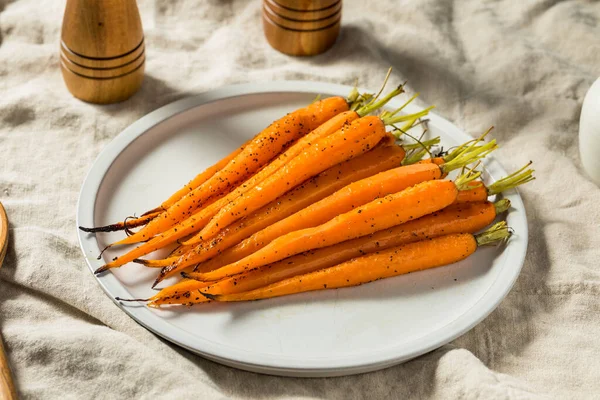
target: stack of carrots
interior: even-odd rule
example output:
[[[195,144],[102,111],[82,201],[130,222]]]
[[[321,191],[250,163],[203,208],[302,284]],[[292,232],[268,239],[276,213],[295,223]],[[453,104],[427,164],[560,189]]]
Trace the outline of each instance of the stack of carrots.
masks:
[[[155,306],[170,304],[188,305],[212,301],[240,301],[261,299],[309,291],[353,286],[414,271],[450,264],[466,258],[480,246],[504,241],[512,234],[504,222],[496,223],[482,233],[476,235],[511,207],[507,199],[490,202],[488,198],[534,179],[529,165],[487,187],[481,182],[477,164],[497,147],[495,140],[484,142],[484,135],[436,157],[429,151],[440,139],[399,144],[433,107],[411,115],[400,115],[401,111],[416,95],[396,111],[370,115],[404,90],[401,85],[385,96],[353,93],[348,98],[332,97],[316,101],[279,119],[219,162],[202,172],[158,207],[145,213],[141,217],[102,227],[80,229],[89,232],[125,231],[128,236],[110,246],[140,244],[98,269],[99,273],[134,262],[159,271],[154,286],[169,276],[182,276],[182,281],[165,288],[149,299],[129,299]],[[154,260],[140,258],[174,244],[178,244],[166,259]],[[451,171],[460,171],[456,180],[445,179]],[[396,128],[388,132],[386,126]]]

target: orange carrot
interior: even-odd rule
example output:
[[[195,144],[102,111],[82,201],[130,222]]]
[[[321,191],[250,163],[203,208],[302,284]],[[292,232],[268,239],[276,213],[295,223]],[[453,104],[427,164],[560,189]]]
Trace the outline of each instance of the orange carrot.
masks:
[[[190,266],[206,260],[210,257],[214,258],[198,266],[197,270],[204,272],[213,270],[225,265],[238,261],[264,246],[277,237],[295,230],[317,226],[339,214],[348,211],[357,206],[362,205],[375,198],[399,191],[424,180],[438,178],[455,169],[461,168],[466,164],[485,156],[496,147],[495,140],[486,145],[478,147],[477,152],[468,147],[461,154],[452,156],[452,161],[440,167],[433,164],[409,166],[379,174],[377,177],[355,183],[328,198],[324,199],[297,213],[269,226],[233,247],[228,249],[231,245],[240,241],[239,236],[233,235],[227,236],[228,229],[221,232],[217,237],[205,242],[193,251],[178,259],[172,258],[157,261],[135,260],[147,266],[152,267],[165,266],[154,283],[155,285],[165,278]],[[265,226],[254,222],[249,225],[259,230]],[[277,214],[271,214],[269,219],[275,223]],[[226,249],[221,255],[214,257],[222,249]]]
[[[486,155],[496,147],[495,140],[473,152],[462,155],[445,164],[439,166],[433,163],[425,164],[416,164],[396,168],[362,180],[354,182],[328,197],[294,214],[255,233],[235,246],[228,249],[218,256],[202,264],[198,268],[204,271],[210,271],[222,266],[236,262],[258,250],[264,247],[277,238],[293,231],[317,226],[333,218],[339,214],[347,212],[372,200],[389,194],[398,192],[406,188],[427,180],[439,179],[453,170],[459,169],[472,162]],[[204,260],[196,253],[192,252],[178,260],[176,266],[169,269],[178,271]]]
[[[128,229],[141,226],[146,224],[166,210],[187,194],[202,184],[222,169],[243,150],[247,143],[233,151],[227,156],[216,163],[199,174],[160,205],[160,206],[146,212],[141,217],[134,219],[126,219],[125,221],[105,226],[92,228],[78,227],[85,232],[109,232]]]
[[[159,249],[202,228],[218,211],[235,198],[242,195],[260,182],[259,176],[266,176],[281,167],[301,151],[311,146],[312,139],[326,138],[332,134],[336,134],[347,125],[348,120],[356,120],[360,112],[364,112],[369,109],[362,109],[357,112],[352,111],[340,114],[320,126],[293,146],[274,162],[270,164],[235,190],[228,195],[216,201],[193,215],[185,221],[175,226],[153,238],[148,242],[117,258],[96,270],[96,274],[109,269],[119,267],[144,255]],[[394,96],[399,89],[396,89],[375,105]],[[366,139],[368,147],[372,140]]]
[[[202,228],[218,210],[237,197],[249,190],[283,165],[288,159],[293,157],[309,145],[311,138],[317,138],[331,134],[350,121],[358,117],[357,112],[352,111],[339,114],[330,119],[309,134],[257,173],[251,177],[230,193],[218,200],[213,197],[204,202],[206,207],[195,213],[184,221],[152,238],[149,242],[112,261],[101,268],[100,272],[112,268],[118,267],[139,257],[159,249]],[[136,234],[116,243],[122,244],[129,240],[135,241],[139,239],[131,239],[142,234],[143,238],[155,220]],[[165,212],[160,218],[165,218],[169,212]],[[178,208],[181,204],[177,202],[173,207]],[[195,190],[188,195],[193,197]],[[229,189],[234,189],[230,185]]]
[[[211,281],[221,279],[307,251],[336,244],[343,241],[367,235],[420,217],[429,214],[446,207],[455,201],[458,190],[454,182],[438,180],[421,183],[397,193],[373,201],[344,214],[339,215],[322,225],[292,232],[277,238],[268,245],[248,256],[236,262],[216,270],[199,275],[202,280]]]
[[[242,301],[263,299],[311,291],[356,286],[378,280],[421,270],[443,266],[463,260],[475,252],[478,246],[486,245],[506,240],[510,235],[510,231],[502,221],[480,235],[465,233],[447,235],[427,240],[411,243],[350,260],[335,266],[296,276],[250,291],[232,294],[216,295],[205,293],[201,293],[211,300],[224,301]]]
[[[388,120],[372,116],[367,116],[354,121],[347,127],[317,142],[264,181],[220,210],[202,230],[201,235],[204,240],[214,237],[217,233],[231,224],[258,209],[281,195],[305,180],[340,162],[347,160],[368,151],[387,135],[385,131],[385,125],[409,119],[413,116],[392,117]],[[426,115],[430,108],[418,114]]]
[[[207,282],[199,281],[194,284],[186,280],[166,288],[148,300],[151,307],[166,304],[190,304],[206,302],[207,298],[198,294],[198,290],[211,294],[231,294],[252,290],[298,275],[333,266],[353,258],[405,244],[450,234],[465,233],[474,233],[489,225],[499,213],[506,211],[510,206],[510,202],[504,199],[493,204],[488,202],[461,204],[455,204],[437,212],[382,231],[327,247],[302,253],[217,282]],[[198,273],[181,273],[186,278],[194,279],[198,277]],[[188,297],[187,292],[192,293]]]
[[[234,187],[265,165],[285,148],[289,144],[308,133],[341,112],[348,111],[348,102],[340,97],[332,97],[314,103],[289,114],[273,123],[250,141],[238,155],[228,162],[226,166],[216,173],[201,185],[190,192],[170,207],[159,217],[154,219],[144,228],[135,234],[114,244],[129,244],[147,240],[160,233],[193,214],[197,209],[204,207],[207,200],[220,195],[228,188]]]
[[[203,172],[199,174],[184,186],[162,203],[160,207],[162,210],[166,210],[195,189],[200,186],[224,168],[243,151],[246,146],[250,141],[249,141],[235,150],[227,156],[212,166],[208,168]]]
[[[385,142],[363,155],[334,166],[320,174],[314,177],[235,224],[222,231],[218,236],[211,240],[202,242],[198,235],[183,244],[191,243],[195,250],[186,255],[185,262],[199,263],[218,254],[256,232],[324,198],[353,181],[359,180],[399,165],[404,155],[404,150],[390,142]],[[163,260],[139,260],[135,261],[150,267],[174,265],[180,257],[170,257]],[[182,269],[167,268],[161,275],[169,276]]]
[[[124,221],[111,224],[104,226],[89,228],[80,226],[79,229],[85,232],[93,233],[100,232],[110,232],[122,230],[128,231],[129,229],[141,226],[146,224],[161,213],[161,211],[153,211],[155,212],[147,213],[140,217],[127,217]]]
[[[439,166],[430,164],[401,167],[386,171],[353,183],[347,186],[328,197],[309,206],[288,217],[268,226],[235,246],[227,250],[220,256],[200,268],[209,271],[219,266],[226,265],[242,258],[265,246],[278,237],[293,231],[316,226],[326,222],[341,213],[345,213],[374,199],[398,192],[406,188],[427,180],[439,179],[441,174]],[[205,260],[216,251],[207,252],[200,249],[187,254],[180,259],[170,268],[165,271],[171,274],[198,263],[201,259]],[[226,236],[223,240],[227,240]],[[211,240],[211,244],[215,242]]]
[[[200,265],[200,269],[210,271],[222,266],[236,262],[263,248],[279,237],[291,232],[317,226],[330,220],[336,216],[368,203],[374,199],[399,192],[418,183],[429,180],[440,179],[441,175],[440,167],[430,164],[415,165],[395,168],[353,183],[347,186],[328,197],[305,208],[292,215],[269,226],[247,238],[238,244],[226,250],[218,256]],[[179,270],[194,264],[197,258],[193,257],[188,261],[185,256],[177,262]]]

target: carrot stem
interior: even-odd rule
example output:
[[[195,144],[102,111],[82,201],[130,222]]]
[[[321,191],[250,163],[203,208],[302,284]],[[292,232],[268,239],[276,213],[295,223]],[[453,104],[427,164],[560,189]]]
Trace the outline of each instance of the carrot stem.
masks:
[[[415,163],[423,159],[427,154],[431,155],[430,148],[440,142],[440,136],[432,139],[424,141],[421,141],[417,139],[417,143],[411,145],[403,146],[406,151],[408,146],[412,147],[412,151],[407,153],[406,157],[402,160],[402,165],[410,165]]]
[[[441,167],[444,173],[448,173],[454,170],[462,168],[469,164],[482,159],[498,148],[496,141],[495,139],[484,145],[480,146],[475,145],[476,142],[462,150],[452,160],[447,162]]]
[[[511,207],[511,203],[510,200],[506,199],[502,199],[494,203],[494,207],[496,212],[496,215],[500,214],[506,211]]]
[[[402,143],[402,147],[403,147],[405,151],[420,150],[418,149],[428,148],[432,147],[432,146],[440,143],[440,138],[439,136],[432,139],[421,141],[415,138],[416,142],[417,143],[403,144]]]
[[[474,169],[470,169],[465,173],[456,178],[455,183],[456,186],[459,191],[467,190],[471,190],[470,183],[478,179],[481,175],[481,171],[475,171]]]
[[[492,196],[511,189],[531,181],[535,179],[533,175],[534,170],[527,168],[532,165],[532,161],[529,161],[525,166],[511,174],[495,182],[488,187],[488,195]]]
[[[417,92],[403,104],[403,105],[392,112],[388,112],[386,115],[387,117],[391,117],[395,116],[398,112],[402,111],[405,107],[417,98],[420,94],[421,93]]]
[[[373,101],[376,97],[373,100],[357,110],[356,111],[358,115],[362,117],[367,115],[376,110],[382,107],[386,104],[393,98],[404,92],[404,86],[400,85],[381,99],[377,101]]]
[[[401,122],[409,121],[423,117],[427,115],[429,111],[435,108],[433,105],[417,113],[405,115],[397,116],[393,116],[397,110],[391,113],[387,112],[383,114],[380,118],[381,118],[385,125],[392,125]]]
[[[371,100],[368,104],[370,104],[379,98],[386,86],[392,71],[392,67],[390,65],[387,72],[383,82],[379,90],[376,95],[373,96]]]
[[[487,230],[481,233],[474,236],[478,246],[482,246],[493,245],[498,244],[505,241],[509,239],[512,234],[505,221],[501,221],[493,225]]]

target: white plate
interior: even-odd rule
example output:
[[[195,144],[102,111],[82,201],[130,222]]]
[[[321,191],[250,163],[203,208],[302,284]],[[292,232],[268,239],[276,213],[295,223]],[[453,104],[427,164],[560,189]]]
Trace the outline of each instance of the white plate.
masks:
[[[400,363],[430,351],[462,335],[487,316],[509,292],[521,269],[527,248],[527,225],[524,207],[517,191],[505,194],[513,204],[507,220],[516,233],[505,247],[479,249],[475,255],[458,264],[384,280],[354,288],[315,292],[256,302],[215,304],[157,310],[134,304],[118,304],[120,308],[149,330],[180,346],[220,363],[255,372],[294,376],[338,376],[372,371]],[[351,88],[346,86],[309,82],[270,82],[226,87],[167,105],[135,122],[112,141],[95,161],[82,187],[78,204],[77,226],[103,225],[154,207],[203,169],[209,166],[283,114],[309,103],[317,94],[346,96]],[[147,297],[155,293],[150,287],[156,272],[134,264],[129,265],[98,277],[99,284],[110,297]],[[78,231],[81,247],[92,272],[117,254],[106,251],[103,260],[95,260],[101,248],[120,237],[121,233],[91,235]],[[447,121],[431,113],[429,127],[431,135],[440,135],[445,146],[457,145],[472,138]],[[486,162],[487,180],[504,176],[505,172],[495,160]],[[400,100],[390,102],[390,109],[401,105]],[[407,112],[418,112],[417,106],[409,105]]]

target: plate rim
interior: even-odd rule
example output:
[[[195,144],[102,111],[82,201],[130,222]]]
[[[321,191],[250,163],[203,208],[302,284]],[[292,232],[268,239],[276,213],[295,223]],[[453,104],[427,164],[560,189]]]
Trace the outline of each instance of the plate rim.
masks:
[[[417,346],[411,351],[401,351],[407,344],[376,351],[376,355],[386,353],[384,357],[370,357],[365,359],[364,353],[333,358],[303,358],[260,354],[261,362],[257,363],[251,352],[234,349],[208,341],[204,341],[188,332],[171,324],[144,306],[127,306],[116,300],[115,296],[125,297],[129,295],[128,291],[112,273],[99,276],[94,275],[103,290],[122,311],[150,331],[177,345],[211,360],[227,365],[250,371],[277,375],[314,377],[347,375],[372,371],[398,364],[441,347],[472,329],[496,309],[512,288],[522,269],[528,246],[528,228],[524,204],[516,189],[505,194],[511,201],[514,208],[518,209],[523,220],[523,232],[519,232],[521,246],[517,250],[515,267],[503,269],[480,299],[453,321],[409,342]],[[235,84],[215,89],[165,105],[135,121],[112,139],[99,154],[88,171],[81,187],[77,203],[76,228],[80,246],[91,274],[99,265],[86,252],[99,251],[95,237],[77,229],[86,221],[93,223],[95,205],[99,189],[106,174],[113,163],[126,148],[152,128],[186,111],[217,101],[246,95],[280,93],[308,93],[345,96],[353,88],[346,85],[308,81],[271,81],[262,83]],[[452,123],[435,113],[430,113],[429,119],[448,134],[465,141],[473,138]],[[492,156],[486,163],[486,169],[492,167],[498,174],[507,174],[502,166]],[[406,112],[417,112],[421,107],[411,104],[406,108]],[[388,105],[396,108],[401,105],[400,100],[394,98]],[[501,279],[508,281],[506,285],[496,284]]]

